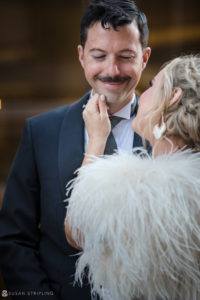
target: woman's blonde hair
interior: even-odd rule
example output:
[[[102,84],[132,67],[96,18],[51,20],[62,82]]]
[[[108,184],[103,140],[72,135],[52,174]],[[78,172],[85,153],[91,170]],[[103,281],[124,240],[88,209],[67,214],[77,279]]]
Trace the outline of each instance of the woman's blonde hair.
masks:
[[[200,151],[200,56],[194,55],[188,55],[173,59],[172,61],[168,63],[162,68],[163,72],[162,83],[159,97],[163,101],[156,105],[155,109],[160,112],[163,117],[166,127],[165,136],[174,136],[180,138],[188,145],[198,151]],[[176,103],[170,106],[170,100],[172,99],[175,88],[182,88],[182,95]],[[159,120],[154,120],[154,123],[161,121]]]

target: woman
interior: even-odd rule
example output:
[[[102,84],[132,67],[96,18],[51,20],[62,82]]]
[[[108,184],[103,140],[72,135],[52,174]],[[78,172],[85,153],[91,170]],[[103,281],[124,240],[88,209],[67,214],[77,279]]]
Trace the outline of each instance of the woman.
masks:
[[[68,240],[73,246],[83,250],[78,261],[76,272],[76,280],[81,280],[85,267],[88,267],[89,278],[92,288],[92,292],[97,292],[102,299],[127,300],[143,297],[150,300],[156,299],[183,300],[200,299],[200,152],[200,57],[191,55],[174,59],[163,68],[152,81],[150,87],[140,96],[138,113],[132,123],[133,129],[152,145],[152,158],[143,150],[131,154],[121,153],[108,157],[98,157],[103,154],[107,137],[110,131],[106,103],[104,97],[94,96],[93,101],[99,109],[96,116],[90,114],[91,100],[89,101],[84,113],[84,118],[89,134],[89,141],[86,156],[79,171],[78,181],[73,184],[74,189],[69,201],[69,207],[65,227]]]

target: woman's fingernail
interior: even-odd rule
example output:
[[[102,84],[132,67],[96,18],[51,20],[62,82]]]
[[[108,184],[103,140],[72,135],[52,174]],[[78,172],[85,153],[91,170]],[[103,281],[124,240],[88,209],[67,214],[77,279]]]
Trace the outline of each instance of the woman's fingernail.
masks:
[[[105,99],[105,95],[102,94],[100,97],[100,98],[103,102]]]

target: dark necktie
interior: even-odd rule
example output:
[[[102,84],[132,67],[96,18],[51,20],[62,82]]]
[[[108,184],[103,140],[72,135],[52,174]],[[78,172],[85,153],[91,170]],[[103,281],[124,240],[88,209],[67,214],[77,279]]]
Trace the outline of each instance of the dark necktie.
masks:
[[[123,118],[116,116],[111,116],[109,117],[111,124],[111,130],[107,140],[104,152],[105,155],[109,155],[113,154],[116,149],[117,151],[117,145],[112,131],[113,129]]]
[[[111,127],[111,131],[108,137],[105,148],[104,153],[106,155],[112,155],[117,149],[117,145],[112,131],[115,126],[122,120],[123,120],[123,118],[116,116],[110,116]],[[134,101],[131,105],[131,111],[130,115],[133,116],[135,112],[136,101]]]

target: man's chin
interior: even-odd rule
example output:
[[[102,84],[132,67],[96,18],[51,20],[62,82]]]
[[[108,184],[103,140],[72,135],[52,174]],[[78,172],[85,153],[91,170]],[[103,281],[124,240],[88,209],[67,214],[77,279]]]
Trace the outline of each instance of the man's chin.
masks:
[[[121,104],[125,102],[126,101],[126,97],[122,97],[121,95],[115,95],[117,94],[113,95],[105,94],[107,103],[110,104]]]
[[[123,103],[123,101],[119,101],[119,99],[115,99],[111,98],[113,99],[106,98],[106,101],[108,105],[119,105]]]
[[[95,92],[98,93],[100,96],[101,94],[105,95],[107,104],[121,104],[125,102],[128,97],[128,95],[123,93],[117,92],[118,91],[114,92],[111,92],[107,90],[102,88],[103,89],[97,89],[99,90]],[[94,90],[93,91],[94,93]]]
[[[104,90],[104,91],[102,90],[101,94],[104,94],[106,98],[106,100],[108,104],[112,104],[120,102],[121,98],[124,98],[118,93],[109,93],[108,91]]]

